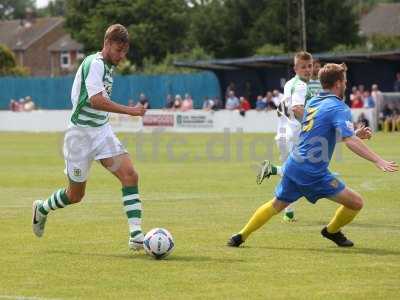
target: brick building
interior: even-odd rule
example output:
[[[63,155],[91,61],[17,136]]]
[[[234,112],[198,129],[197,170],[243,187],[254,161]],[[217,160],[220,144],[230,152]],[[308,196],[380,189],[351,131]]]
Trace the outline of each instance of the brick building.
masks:
[[[0,43],[5,45],[13,51],[18,64],[29,69],[32,76],[52,76],[65,75],[74,71],[77,60],[84,55],[81,54],[82,45],[71,39],[68,33],[63,29],[64,19],[60,17],[32,18],[33,17],[20,20],[0,21]]]

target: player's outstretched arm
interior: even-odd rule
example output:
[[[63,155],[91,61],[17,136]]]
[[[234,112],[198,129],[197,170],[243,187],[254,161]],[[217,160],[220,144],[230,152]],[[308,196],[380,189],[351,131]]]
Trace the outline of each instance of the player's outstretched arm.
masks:
[[[138,105],[134,107],[131,107],[119,104],[112,101],[103,96],[102,93],[98,93],[90,98],[91,106],[93,108],[99,110],[110,112],[123,114],[127,114],[133,116],[142,116],[145,114],[146,110],[142,105]]]
[[[387,161],[383,159],[377,154],[367,147],[365,143],[361,139],[354,135],[353,136],[345,138],[343,140],[348,148],[353,152],[363,158],[372,162],[380,169],[385,172],[393,172],[398,171],[398,164],[392,161]]]

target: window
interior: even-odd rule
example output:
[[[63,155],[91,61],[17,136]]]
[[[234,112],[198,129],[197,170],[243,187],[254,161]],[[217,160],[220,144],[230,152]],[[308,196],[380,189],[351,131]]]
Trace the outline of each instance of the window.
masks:
[[[69,68],[71,64],[71,60],[70,55],[68,51],[64,51],[62,52],[61,53],[60,60],[61,60],[60,62],[61,68]]]

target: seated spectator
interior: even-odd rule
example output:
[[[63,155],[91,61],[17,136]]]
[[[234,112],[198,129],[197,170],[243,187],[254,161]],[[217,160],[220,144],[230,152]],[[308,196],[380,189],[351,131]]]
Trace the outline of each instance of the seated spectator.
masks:
[[[202,109],[203,107],[203,110],[209,111],[213,109],[215,104],[215,102],[207,96],[204,99]]]
[[[146,109],[150,109],[150,105],[148,99],[145,95],[144,93],[141,93],[139,97],[139,99],[138,103],[139,103]]]
[[[193,108],[193,102],[192,98],[189,94],[185,94],[185,97],[183,101],[182,100],[181,110],[184,111],[192,110]]]
[[[362,126],[369,127],[369,121],[366,117],[364,113],[361,113],[358,118],[357,120],[356,127],[359,128]]]
[[[357,95],[353,100],[351,103],[351,108],[354,109],[359,108],[363,108],[364,106],[364,102],[363,104],[362,97],[359,95]]]
[[[363,95],[363,107],[366,108],[373,108],[375,107],[375,103],[374,100],[370,94],[369,91],[365,91]]]
[[[284,96],[283,94],[278,91],[280,90],[273,90],[272,95],[273,95],[272,99],[273,103],[274,101],[275,107],[278,107],[282,100]]]
[[[181,108],[182,104],[182,98],[178,93],[175,97],[175,98],[172,108],[173,110],[177,110]]]
[[[392,125],[392,131],[396,131],[394,130],[400,131],[400,103],[396,103],[398,104],[396,105],[393,104]]]
[[[400,72],[397,72],[396,75],[396,79],[394,83],[393,91],[396,92],[400,92]]]
[[[166,100],[165,108],[168,109],[172,109],[174,105],[174,100],[172,96],[173,95],[168,94]]]
[[[9,105],[9,109],[14,112],[18,111],[18,103],[15,99],[11,99]]]
[[[354,100],[358,93],[357,87],[355,85],[354,87],[353,85],[352,90],[350,94],[350,101],[352,102]]]
[[[258,111],[262,111],[266,109],[267,105],[265,97],[264,99],[260,94],[259,96],[257,96],[256,106],[256,110]]]
[[[235,95],[234,91],[229,91],[229,96],[226,100],[225,108],[229,110],[233,110],[238,109],[240,104],[239,101],[239,100]]]
[[[250,110],[251,108],[251,106],[248,100],[244,97],[240,97],[239,99],[240,103],[239,108],[240,114],[243,116],[245,116],[246,111]]]
[[[384,132],[389,132],[390,128],[392,124],[392,118],[394,113],[392,104],[391,103],[389,104],[385,104],[382,111],[379,115],[379,123],[381,130],[382,128]]]

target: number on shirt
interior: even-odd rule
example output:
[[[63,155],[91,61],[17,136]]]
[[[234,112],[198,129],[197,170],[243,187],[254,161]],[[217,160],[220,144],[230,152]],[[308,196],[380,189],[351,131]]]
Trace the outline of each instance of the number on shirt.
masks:
[[[313,127],[314,123],[314,118],[318,110],[315,108],[309,108],[308,110],[307,108],[307,113],[305,122],[303,126],[303,131],[306,132],[310,131]]]

